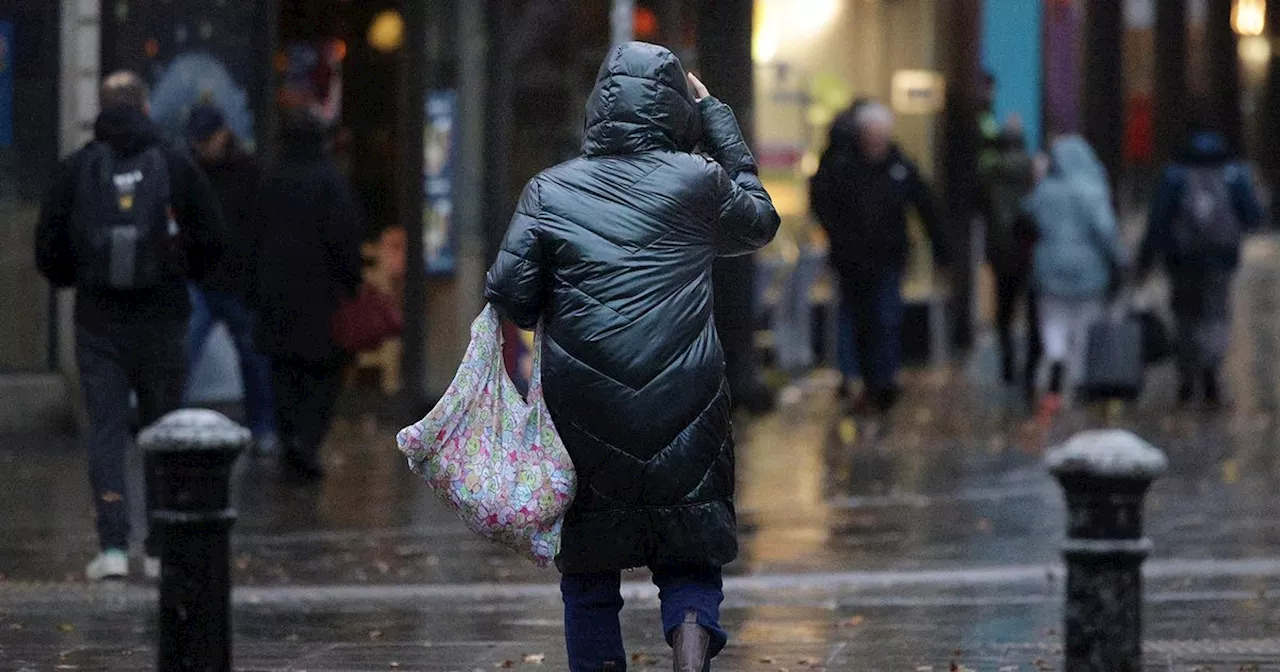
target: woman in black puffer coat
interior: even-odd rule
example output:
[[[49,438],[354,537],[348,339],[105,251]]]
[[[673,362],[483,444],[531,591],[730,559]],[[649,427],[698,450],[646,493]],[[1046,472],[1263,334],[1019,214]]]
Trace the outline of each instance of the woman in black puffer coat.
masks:
[[[583,156],[540,173],[527,185],[487,283],[487,296],[502,314],[526,330],[544,325],[543,377],[546,400],[578,473],[578,495],[565,521],[559,565],[566,608],[566,634],[571,670],[626,669],[618,622],[620,569],[649,566],[661,591],[664,631],[676,651],[678,669],[699,670],[726,642],[718,623],[722,566],[736,558],[733,444],[724,360],[712,318],[712,260],[751,252],[771,241],[780,223],[730,108],[711,97],[666,48],[634,42],[615,48],[603,64],[588,104]],[[691,153],[700,142],[711,158]]]

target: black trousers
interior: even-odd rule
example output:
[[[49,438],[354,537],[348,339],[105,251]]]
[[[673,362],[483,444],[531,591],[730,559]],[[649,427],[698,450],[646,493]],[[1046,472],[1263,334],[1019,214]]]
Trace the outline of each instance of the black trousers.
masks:
[[[276,402],[277,429],[284,448],[299,456],[312,457],[316,456],[329,431],[336,402],[341,390],[344,361],[330,361],[320,362],[283,358],[272,358],[272,381]]]
[[[1011,382],[1015,374],[1017,357],[1014,334],[1019,303],[1025,303],[1027,344],[1026,361],[1024,367],[1024,381],[1033,385],[1042,351],[1038,322],[1038,309],[1034,294],[1031,290],[1029,274],[1016,272],[996,275],[997,297],[996,326],[1006,382]]]
[[[137,395],[140,426],[145,427],[182,406],[186,371],[186,320],[109,323],[81,323],[76,325],[76,353],[90,426],[87,447],[100,544],[103,549],[127,550],[130,532],[126,469],[127,451],[131,438],[130,392]],[[148,464],[144,476],[147,519],[155,506],[154,491]],[[149,555],[157,555],[156,543],[148,534],[145,547]]]

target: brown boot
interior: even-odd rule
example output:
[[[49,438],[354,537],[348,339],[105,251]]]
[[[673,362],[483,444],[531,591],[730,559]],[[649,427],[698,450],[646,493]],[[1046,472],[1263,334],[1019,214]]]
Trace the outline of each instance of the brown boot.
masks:
[[[703,672],[709,668],[707,657],[710,644],[710,633],[697,623],[697,614],[693,610],[686,613],[685,622],[676,629],[673,639],[674,663],[674,672]]]

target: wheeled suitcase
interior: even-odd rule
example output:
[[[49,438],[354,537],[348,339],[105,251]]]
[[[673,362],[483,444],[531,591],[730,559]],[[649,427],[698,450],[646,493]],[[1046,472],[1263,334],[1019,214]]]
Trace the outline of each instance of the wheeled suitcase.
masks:
[[[1146,361],[1144,354],[1144,329],[1142,321],[1131,316],[1101,321],[1089,327],[1082,377],[1078,389],[1080,398],[1086,402],[1115,399],[1127,401],[1134,401],[1141,395]]]

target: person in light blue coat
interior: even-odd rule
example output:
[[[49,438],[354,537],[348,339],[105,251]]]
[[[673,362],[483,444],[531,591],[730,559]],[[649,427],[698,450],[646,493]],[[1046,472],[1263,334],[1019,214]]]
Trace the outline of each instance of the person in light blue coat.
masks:
[[[1052,413],[1062,405],[1061,396],[1068,383],[1078,378],[1088,327],[1100,317],[1106,299],[1126,261],[1127,255],[1120,237],[1105,170],[1086,141],[1078,135],[1066,135],[1055,140],[1051,146],[1049,172],[1024,202],[1024,207],[1036,223],[1037,239],[1034,251],[1032,279],[1039,303],[1039,328],[1044,347],[1044,360],[1041,368],[1040,387],[1046,393],[1041,400],[1041,412]]]

